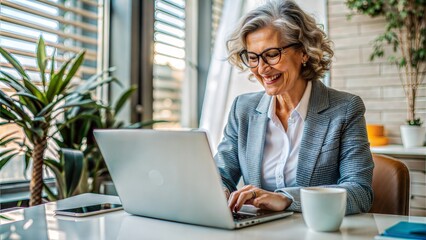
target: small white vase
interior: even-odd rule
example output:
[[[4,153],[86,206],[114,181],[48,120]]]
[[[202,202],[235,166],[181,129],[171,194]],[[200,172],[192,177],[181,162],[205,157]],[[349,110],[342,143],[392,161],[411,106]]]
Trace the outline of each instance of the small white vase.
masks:
[[[405,148],[419,147],[423,146],[425,140],[426,132],[426,127],[416,126],[405,125],[401,125],[400,128],[402,141]]]

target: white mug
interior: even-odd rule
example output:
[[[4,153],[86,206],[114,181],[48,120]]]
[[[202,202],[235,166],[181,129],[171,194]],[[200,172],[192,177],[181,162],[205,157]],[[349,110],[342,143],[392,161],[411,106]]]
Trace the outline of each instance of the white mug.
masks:
[[[346,211],[347,195],[346,189],[342,188],[332,188],[312,187],[301,189],[301,199],[302,215],[307,226],[314,231],[335,231],[339,230],[341,224]]]

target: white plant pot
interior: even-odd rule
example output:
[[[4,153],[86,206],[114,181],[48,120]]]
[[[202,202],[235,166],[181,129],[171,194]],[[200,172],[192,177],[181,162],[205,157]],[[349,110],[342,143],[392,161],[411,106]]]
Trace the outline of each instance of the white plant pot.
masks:
[[[402,141],[405,148],[419,147],[423,146],[425,140],[426,128],[426,127],[416,126],[405,125],[401,125],[400,128]]]

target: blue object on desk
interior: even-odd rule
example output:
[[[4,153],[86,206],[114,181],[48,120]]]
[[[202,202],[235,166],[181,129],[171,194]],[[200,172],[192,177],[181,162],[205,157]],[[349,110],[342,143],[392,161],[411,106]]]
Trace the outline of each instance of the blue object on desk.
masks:
[[[382,236],[399,238],[410,239],[424,239],[426,240],[426,223],[419,223],[400,221],[402,222],[400,222],[385,230],[381,235]]]

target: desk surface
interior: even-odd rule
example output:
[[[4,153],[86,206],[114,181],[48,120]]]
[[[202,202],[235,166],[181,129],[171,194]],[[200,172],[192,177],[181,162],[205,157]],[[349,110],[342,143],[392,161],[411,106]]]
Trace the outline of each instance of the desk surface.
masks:
[[[374,153],[383,154],[399,155],[416,156],[423,157],[423,159],[426,159],[426,148],[424,145],[423,147],[405,148],[401,145],[384,145],[386,146],[381,146],[371,147],[371,151]]]
[[[0,239],[127,239],[212,239],[216,240],[241,239],[247,240],[254,239],[326,239],[330,240],[339,239],[371,239],[380,232],[399,221],[426,222],[426,217],[411,217],[375,214],[360,214],[345,217],[339,232],[327,233],[321,233],[310,231],[305,225],[301,214],[295,214],[287,218],[257,225],[238,230],[224,230],[165,221],[129,215],[123,211],[114,212],[82,218],[65,217],[55,216],[53,210],[60,208],[68,208],[105,202],[120,203],[119,197],[91,194],[84,194],[74,197],[29,208],[3,213],[2,215],[16,220],[14,221],[0,219]]]

